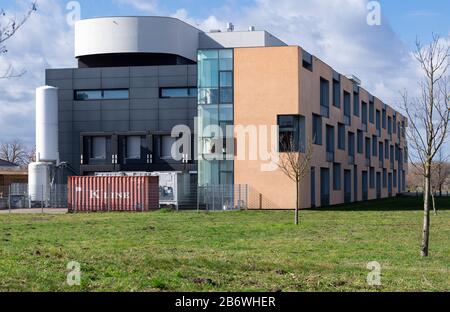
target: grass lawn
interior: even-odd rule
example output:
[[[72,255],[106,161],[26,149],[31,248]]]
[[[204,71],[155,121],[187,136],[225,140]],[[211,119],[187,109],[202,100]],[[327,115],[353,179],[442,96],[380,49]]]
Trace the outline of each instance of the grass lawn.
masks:
[[[305,291],[450,291],[450,198],[439,200],[437,205],[442,209],[438,216],[432,216],[430,255],[429,259],[421,259],[419,249],[421,236],[422,214],[419,200],[412,198],[398,198],[301,212],[301,226],[293,226],[293,212],[283,211],[208,213],[185,212],[175,213],[162,211],[144,214],[125,214],[25,215],[0,215],[0,291]],[[382,267],[382,286],[375,288],[367,286],[366,278],[369,271],[366,266],[369,261],[378,261]],[[66,285],[67,263],[76,260],[81,264],[81,286],[70,287]]]

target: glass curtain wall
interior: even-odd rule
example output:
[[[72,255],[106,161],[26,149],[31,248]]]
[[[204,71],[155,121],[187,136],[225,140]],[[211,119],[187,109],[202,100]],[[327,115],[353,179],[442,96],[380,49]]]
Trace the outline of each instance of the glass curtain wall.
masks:
[[[234,165],[233,160],[234,150],[234,136],[232,127],[234,123],[233,112],[233,49],[222,49],[218,50],[198,50],[198,114],[199,118],[198,123],[198,170],[199,186],[218,185],[230,185],[234,184]]]

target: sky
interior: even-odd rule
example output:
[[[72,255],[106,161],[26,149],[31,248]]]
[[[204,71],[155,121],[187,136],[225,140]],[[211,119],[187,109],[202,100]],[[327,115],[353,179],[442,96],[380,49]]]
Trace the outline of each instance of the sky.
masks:
[[[369,26],[367,20],[369,0],[153,0],[79,0],[80,18],[125,15],[163,15],[177,17],[203,30],[224,29],[227,22],[233,22],[238,30],[245,30],[250,26],[267,30],[289,44],[299,45],[329,64],[343,74],[354,74],[362,80],[362,86],[387,103],[397,108],[400,100],[399,92],[406,89],[411,93],[417,92],[417,84],[420,72],[411,55],[417,37],[424,43],[430,40],[432,32],[445,37],[450,35],[450,0],[380,0],[381,25]],[[35,88],[45,83],[45,68],[60,68],[77,66],[73,55],[73,27],[67,21],[67,15],[73,12],[73,1],[57,0],[38,0],[38,10],[11,40],[7,41],[8,53],[0,56],[0,71],[11,65],[18,71],[27,70],[21,78],[0,79],[0,142],[19,138],[27,144],[34,144],[34,96]],[[0,0],[0,7],[11,16],[22,17],[30,0]]]

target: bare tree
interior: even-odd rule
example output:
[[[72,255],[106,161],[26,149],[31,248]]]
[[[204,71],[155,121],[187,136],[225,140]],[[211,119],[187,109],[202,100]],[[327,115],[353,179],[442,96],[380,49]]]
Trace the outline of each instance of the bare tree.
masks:
[[[439,192],[439,195],[442,196],[443,190],[444,187],[450,177],[450,165],[448,162],[449,157],[445,155],[443,149],[441,148],[437,156],[438,157],[433,164],[432,169],[432,186],[435,192]]]
[[[304,152],[297,151],[299,150],[298,143],[294,142],[294,138],[292,136],[285,138],[281,138],[281,146],[283,151],[280,155],[280,159],[278,163],[278,166],[283,173],[290,179],[295,182],[296,190],[295,224],[298,225],[299,223],[299,209],[300,183],[310,170],[310,165],[312,157],[312,142],[308,141],[307,145],[304,149]]]
[[[8,16],[5,10],[0,8],[0,54],[4,54],[8,52],[7,48],[5,44],[7,40],[11,39],[37,9],[37,1],[33,1],[30,6],[23,18],[19,19],[15,17]],[[1,76],[0,74],[0,79],[5,78],[10,78],[22,76],[26,72],[23,70],[17,73],[12,66],[11,64]]]
[[[418,41],[416,43],[416,50],[414,54],[416,59],[420,64],[424,77],[419,83],[421,94],[417,99],[410,99],[406,91],[402,94],[403,98],[403,107],[409,119],[409,124],[408,139],[413,150],[413,153],[409,153],[412,164],[420,164],[423,173],[424,181],[424,208],[423,231],[421,250],[422,257],[427,257],[429,253],[430,210],[432,166],[435,156],[443,145],[448,135],[450,111],[449,107],[450,93],[450,81],[449,77],[450,57],[450,44],[441,39],[439,36],[434,35],[430,45],[424,46]]]
[[[16,139],[10,142],[0,143],[0,159],[2,159],[16,164],[22,167],[26,167],[29,163],[33,162],[35,152],[35,148],[28,150],[22,141]]]

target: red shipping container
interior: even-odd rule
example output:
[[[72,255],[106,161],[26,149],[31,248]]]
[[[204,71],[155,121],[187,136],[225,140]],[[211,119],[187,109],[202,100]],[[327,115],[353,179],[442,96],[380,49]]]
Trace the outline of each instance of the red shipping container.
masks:
[[[131,176],[127,177],[95,177],[91,176],[79,177],[68,177],[68,204],[69,212],[95,212],[124,211],[137,212],[154,210],[159,208],[159,178],[151,176],[135,177]]]

